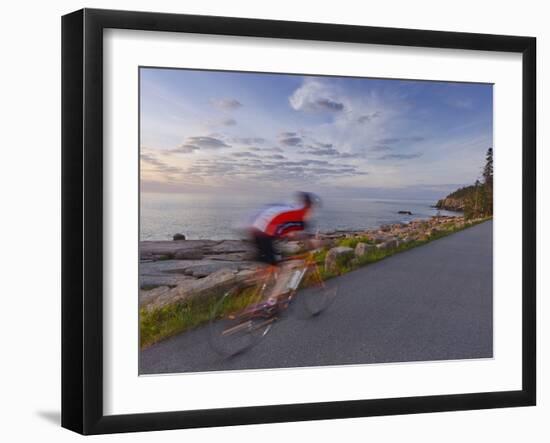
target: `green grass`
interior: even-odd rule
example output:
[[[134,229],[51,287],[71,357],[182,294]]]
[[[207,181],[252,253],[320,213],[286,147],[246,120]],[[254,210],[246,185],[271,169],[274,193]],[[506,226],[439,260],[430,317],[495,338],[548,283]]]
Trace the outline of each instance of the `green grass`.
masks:
[[[362,236],[349,237],[339,241],[338,246],[348,247],[355,248],[359,242],[370,244],[374,244],[374,241],[369,237],[364,235]]]
[[[197,298],[151,310],[140,308],[140,346],[143,348],[169,337],[194,328],[209,321],[215,305],[228,290],[221,290],[216,294],[212,294],[206,297]],[[337,269],[333,272],[327,272],[324,265],[328,248],[314,252],[314,258],[319,267],[319,271],[322,279],[327,280],[379,261],[398,253],[414,248],[488,220],[488,218],[474,222],[467,221],[462,228],[453,222],[446,226],[439,226],[436,232],[422,240],[415,240],[408,243],[400,243],[397,248],[383,249],[373,248],[361,257],[348,260],[340,260],[337,264]],[[225,299],[220,314],[236,311],[258,301],[258,285],[252,285],[243,290],[236,291],[236,296]],[[344,239],[338,242],[339,246],[355,247],[359,242],[373,244],[372,240],[365,236],[358,236]],[[303,286],[307,286],[306,280]]]
[[[198,298],[180,303],[173,304],[150,310],[144,308],[140,309],[140,346],[144,348],[159,341],[189,330],[208,322],[212,315],[213,309],[227,291],[222,292],[203,298]],[[258,300],[258,289],[255,285],[235,292],[235,296],[224,298],[223,305],[219,307],[219,315],[241,310]]]

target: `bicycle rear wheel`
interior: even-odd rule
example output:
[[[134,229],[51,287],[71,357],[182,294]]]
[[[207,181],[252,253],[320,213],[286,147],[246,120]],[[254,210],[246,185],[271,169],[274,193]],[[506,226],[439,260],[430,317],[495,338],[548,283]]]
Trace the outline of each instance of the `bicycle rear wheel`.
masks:
[[[269,331],[275,318],[269,315],[267,310],[261,300],[262,288],[249,287],[244,289],[233,289],[226,293],[216,304],[213,309],[209,326],[209,333],[210,345],[216,352],[225,357],[229,357],[243,352],[258,343]]]

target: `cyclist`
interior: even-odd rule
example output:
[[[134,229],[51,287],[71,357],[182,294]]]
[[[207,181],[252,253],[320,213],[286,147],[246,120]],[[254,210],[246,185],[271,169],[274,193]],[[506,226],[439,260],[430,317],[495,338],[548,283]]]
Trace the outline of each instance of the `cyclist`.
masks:
[[[287,205],[277,204],[268,206],[259,212],[252,221],[250,230],[258,252],[257,260],[270,265],[277,266],[279,261],[279,256],[275,247],[276,240],[282,240],[291,238],[298,239],[308,238],[306,231],[314,208],[320,205],[321,199],[313,193],[305,192],[299,192],[297,195],[298,205]],[[268,299],[268,303],[272,304],[276,302],[276,298],[285,292],[284,285],[284,279],[279,279],[280,281],[273,290],[271,295]]]
[[[289,205],[277,204],[268,206],[259,212],[252,221],[251,228],[252,237],[258,249],[258,260],[272,265],[276,265],[278,261],[278,256],[274,245],[276,240],[287,239],[291,237],[298,238],[303,238],[314,207],[320,205],[320,198],[313,193],[305,192],[299,192],[297,195],[298,205]]]

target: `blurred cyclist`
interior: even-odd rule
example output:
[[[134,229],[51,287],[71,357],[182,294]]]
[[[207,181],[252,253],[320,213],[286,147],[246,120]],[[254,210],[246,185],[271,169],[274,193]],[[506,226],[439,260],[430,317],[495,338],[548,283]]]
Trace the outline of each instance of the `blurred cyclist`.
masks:
[[[252,236],[258,249],[258,260],[272,265],[276,265],[278,261],[278,256],[274,245],[276,240],[287,239],[291,238],[296,239],[307,237],[304,234],[308,226],[308,221],[310,218],[314,207],[320,205],[320,199],[315,194],[307,192],[299,192],[297,195],[298,205],[283,205],[281,204],[271,205],[265,208],[256,216],[252,222],[251,229]]]
[[[287,205],[277,204],[268,206],[259,212],[253,220],[250,228],[253,239],[257,247],[258,253],[257,260],[277,267],[280,257],[275,246],[276,241],[291,239],[295,240],[306,239],[310,237],[306,232],[309,220],[315,207],[320,205],[321,199],[313,193],[305,192],[299,192],[297,195],[298,205]],[[284,294],[287,290],[285,278],[280,273],[277,277],[277,282],[267,301],[271,304],[275,304],[278,297]]]

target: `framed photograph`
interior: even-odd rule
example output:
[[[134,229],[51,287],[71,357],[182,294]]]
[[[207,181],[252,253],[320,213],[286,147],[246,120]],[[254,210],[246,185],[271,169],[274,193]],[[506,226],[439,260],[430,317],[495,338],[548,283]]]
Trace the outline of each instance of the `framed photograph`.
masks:
[[[536,405],[535,169],[536,47],[535,38],[236,18],[83,9],[62,17],[62,241],[62,426],[83,434],[92,434]]]

